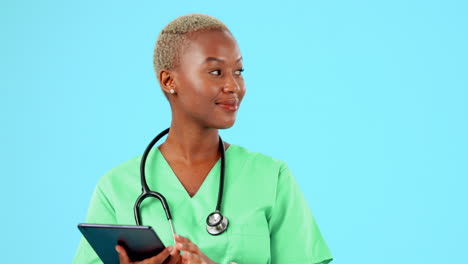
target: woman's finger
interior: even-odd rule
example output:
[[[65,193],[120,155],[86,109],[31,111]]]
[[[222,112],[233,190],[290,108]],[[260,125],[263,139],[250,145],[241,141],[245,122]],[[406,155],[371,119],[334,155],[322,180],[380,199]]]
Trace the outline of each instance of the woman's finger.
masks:
[[[168,246],[168,249],[170,253],[170,257],[163,263],[166,264],[176,264],[180,263],[181,258],[180,251],[176,250],[176,248],[172,246]]]
[[[195,254],[199,254],[200,252],[198,246],[191,242],[186,243],[182,243],[178,242],[177,244],[176,242],[176,249],[181,251],[194,253]]]
[[[191,242],[189,238],[176,234],[175,233],[175,237],[174,235],[176,242],[186,243],[187,242]]]
[[[176,235],[176,249],[184,251],[193,252],[191,253],[199,254],[200,252],[200,251],[197,245],[191,242],[190,239],[187,238],[179,235]]]
[[[196,254],[189,252],[184,252],[184,255],[183,253],[182,257],[185,261],[185,263],[190,264],[203,264],[205,263],[198,254]]]
[[[118,254],[119,258],[120,264],[130,264],[131,262],[127,254],[125,249],[122,246],[118,245],[117,244],[115,248]]]
[[[160,264],[164,263],[164,262],[170,254],[168,248],[165,248],[165,249],[155,256],[152,257],[144,260],[141,264]]]

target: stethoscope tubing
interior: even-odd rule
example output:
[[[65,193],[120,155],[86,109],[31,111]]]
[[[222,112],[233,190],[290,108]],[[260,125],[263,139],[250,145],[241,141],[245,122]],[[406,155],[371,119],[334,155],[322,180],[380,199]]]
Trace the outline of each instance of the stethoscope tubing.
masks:
[[[155,197],[160,200],[166,214],[167,220],[172,220],[172,218],[169,207],[165,198],[161,193],[151,191],[146,181],[145,169],[147,157],[149,153],[153,147],[156,143],[158,141],[169,132],[170,128],[167,128],[156,136],[150,143],[145,150],[142,156],[140,166],[140,177],[142,189],[142,192],[138,198],[135,204],[134,209],[134,214],[137,225],[141,225],[141,218],[139,208],[143,200],[148,197]]]
[[[219,150],[221,154],[221,166],[220,171],[221,169],[220,178],[219,189],[218,194],[218,198],[216,207],[216,211],[219,212],[220,212],[222,202],[224,186],[225,168],[225,146],[223,141],[220,136],[219,139]]]

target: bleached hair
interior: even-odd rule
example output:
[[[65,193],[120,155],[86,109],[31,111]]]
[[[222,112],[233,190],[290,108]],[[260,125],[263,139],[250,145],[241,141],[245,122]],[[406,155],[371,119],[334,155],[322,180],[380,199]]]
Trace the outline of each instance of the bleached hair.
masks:
[[[165,26],[160,33],[157,39],[155,46],[153,58],[154,69],[157,77],[158,77],[159,71],[163,69],[171,70],[176,67],[179,60],[178,54],[184,46],[188,37],[190,34],[198,31],[215,30],[225,30],[230,32],[226,25],[219,20],[211,16],[203,14],[193,13],[178,17]]]

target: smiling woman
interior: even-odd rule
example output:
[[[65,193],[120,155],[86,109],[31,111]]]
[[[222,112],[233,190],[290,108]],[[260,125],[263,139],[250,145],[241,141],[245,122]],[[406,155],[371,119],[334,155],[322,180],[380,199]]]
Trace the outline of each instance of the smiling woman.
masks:
[[[237,112],[246,91],[242,74],[243,69],[241,52],[233,35],[222,22],[210,16],[199,14],[191,14],[175,19],[163,29],[157,41],[154,56],[154,66],[161,88],[168,99],[172,112],[171,126],[165,142],[148,152],[146,159],[146,178],[149,188],[164,195],[171,210],[174,229],[177,235],[173,236],[164,211],[157,200],[142,202],[140,209],[142,222],[153,227],[165,245],[176,243],[157,255],[139,263],[285,263],[329,263],[332,257],[301,192],[285,163],[259,153],[253,153],[239,146],[226,143],[219,138],[218,130],[233,127]],[[87,223],[134,225],[133,206],[141,191],[139,168],[142,157],[136,157],[114,168],[101,178],[95,190],[88,213]],[[73,263],[100,263],[99,259],[87,242],[82,239]],[[123,247],[116,246],[121,263],[131,263]],[[221,228],[210,226],[211,221],[224,223]]]
[[[234,38],[228,30],[200,30],[195,33],[191,33],[186,38],[187,45],[182,47],[176,65],[172,68],[159,70],[158,75],[163,91],[171,93],[168,98],[171,105],[173,121],[172,128],[175,122],[184,120],[185,125],[191,123],[198,128],[201,125],[207,128],[229,128],[234,124],[238,107],[245,93],[244,81],[242,75],[242,57],[238,46]]]

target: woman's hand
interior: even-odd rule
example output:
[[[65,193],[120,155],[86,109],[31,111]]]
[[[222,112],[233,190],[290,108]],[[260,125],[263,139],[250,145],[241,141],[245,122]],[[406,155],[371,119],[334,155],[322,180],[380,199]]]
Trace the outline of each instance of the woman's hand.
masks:
[[[184,251],[183,255],[182,256],[182,263],[185,264],[217,264],[206,256],[198,247],[197,245],[192,242],[187,238],[179,235],[175,235],[176,244],[175,247],[178,251]]]
[[[174,246],[169,246],[162,251],[157,255],[143,260],[142,261],[132,262],[128,256],[125,249],[122,246],[118,245],[115,248],[118,253],[120,262],[120,264],[178,264],[182,262],[180,252],[173,247]],[[172,256],[169,258],[168,260],[168,256]]]

